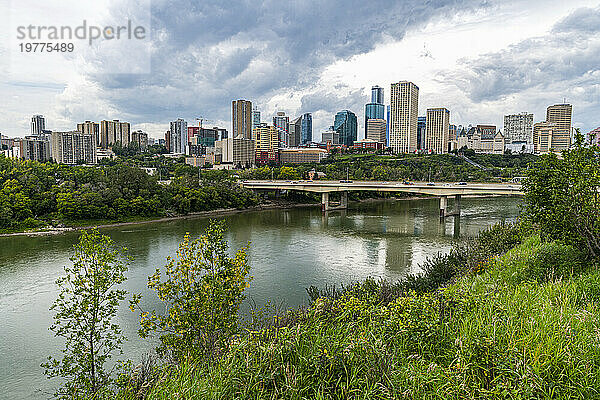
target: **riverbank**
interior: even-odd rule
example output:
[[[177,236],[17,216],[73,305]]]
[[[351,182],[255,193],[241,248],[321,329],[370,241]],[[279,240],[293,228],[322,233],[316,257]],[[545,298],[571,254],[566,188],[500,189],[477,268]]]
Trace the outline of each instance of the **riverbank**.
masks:
[[[349,287],[342,292],[317,292],[310,307],[266,318],[261,328],[248,330],[235,337],[224,355],[214,362],[193,359],[161,370],[153,377],[148,374],[131,376],[138,389],[125,390],[116,398],[129,399],[137,398],[158,399],[174,398],[184,392],[188,398],[341,398],[399,399],[597,398],[600,381],[600,351],[597,345],[597,327],[600,320],[600,305],[596,294],[600,293],[600,272],[575,248],[557,242],[543,243],[537,235],[521,237],[515,246],[515,231],[498,230],[497,234],[488,236],[481,246],[469,250],[484,258],[471,265],[447,258],[433,263],[423,279],[408,280],[406,285],[369,281]],[[508,244],[511,248],[506,254],[487,254],[483,249],[499,248]],[[447,284],[449,268],[462,268],[459,278]]]
[[[0,233],[0,237],[30,236],[29,237],[56,235],[72,232],[97,228],[108,228],[148,224],[198,218],[213,217],[218,217],[247,212],[278,209],[305,208],[310,207],[320,207],[321,203],[304,203],[281,201],[276,201],[242,209],[232,208],[217,209],[208,211],[197,212],[181,215],[165,217],[141,219],[132,221],[98,221],[92,224],[84,222],[82,225],[74,225],[62,227],[44,228],[29,231],[5,233]],[[436,196],[407,196],[405,197],[373,198],[361,199],[349,203],[363,203],[387,201],[402,201],[436,199]],[[495,195],[469,195],[462,198],[477,198],[502,197]]]
[[[173,221],[197,218],[210,217],[217,217],[252,211],[257,211],[275,209],[282,209],[321,206],[317,203],[277,202],[279,203],[267,203],[243,209],[231,208],[217,209],[208,211],[196,212],[183,215],[155,218],[142,219],[134,221],[115,222],[101,221],[97,224],[51,228],[21,232],[7,233],[0,234],[0,237],[23,236],[35,236],[54,235],[83,230],[98,228],[100,229],[125,226],[140,225],[152,223]]]

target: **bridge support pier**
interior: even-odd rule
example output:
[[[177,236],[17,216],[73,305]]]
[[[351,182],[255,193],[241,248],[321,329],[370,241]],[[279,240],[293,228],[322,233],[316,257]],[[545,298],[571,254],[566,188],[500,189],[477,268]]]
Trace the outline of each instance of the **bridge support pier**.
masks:
[[[444,219],[446,216],[447,202],[448,204],[447,197],[448,196],[441,196],[440,199],[440,219]]]
[[[329,205],[329,193],[325,192],[326,193],[322,193],[322,201],[321,203],[322,207],[322,211],[325,212],[330,210]]]
[[[461,199],[462,195],[460,194],[456,194],[455,197],[455,212],[454,212],[456,216],[460,217],[461,211]]]
[[[336,210],[346,210],[348,207],[348,191],[341,191],[340,194],[340,199],[339,206],[336,201],[332,206],[329,198],[329,192],[322,193],[322,199],[321,203],[323,212],[331,211]]]
[[[348,207],[348,191],[343,191],[342,193],[341,191],[340,204],[340,208],[343,209],[347,209]]]

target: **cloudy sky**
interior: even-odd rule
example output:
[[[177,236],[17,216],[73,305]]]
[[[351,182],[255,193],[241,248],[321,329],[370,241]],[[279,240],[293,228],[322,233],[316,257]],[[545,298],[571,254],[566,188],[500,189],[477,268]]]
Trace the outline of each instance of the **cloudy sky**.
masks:
[[[0,10],[10,22],[0,27],[0,132],[13,137],[28,134],[31,114],[45,114],[49,130],[70,130],[83,120],[119,119],[131,122],[134,129],[145,129],[152,137],[162,137],[170,121],[182,116],[192,125],[200,115],[210,121],[206,124],[230,127],[231,100],[241,98],[252,100],[267,122],[279,110],[293,117],[305,112],[313,113],[314,138],[331,125],[336,112],[346,108],[358,114],[361,138],[365,103],[369,101],[371,85],[383,85],[388,103],[390,83],[409,79],[420,87],[419,109],[422,115],[428,107],[448,107],[453,124],[495,123],[501,128],[504,113],[534,112],[536,122],[544,119],[546,106],[566,101],[574,104],[573,124],[586,132],[600,125],[600,2],[583,0],[404,0],[287,1],[157,0],[83,0],[0,0]],[[90,46],[86,40],[75,40],[73,53],[22,53],[19,45],[36,40],[18,40],[18,26],[80,26],[82,22],[102,28],[132,21],[134,26],[143,26],[149,34],[142,40],[97,40]]]

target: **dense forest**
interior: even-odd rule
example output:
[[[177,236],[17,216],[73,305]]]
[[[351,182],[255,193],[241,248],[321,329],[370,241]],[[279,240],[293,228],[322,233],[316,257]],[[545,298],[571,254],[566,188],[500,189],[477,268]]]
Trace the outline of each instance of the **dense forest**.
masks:
[[[337,155],[318,164],[303,164],[280,166],[265,166],[253,169],[232,171],[204,169],[186,165],[183,159],[168,158],[155,153],[124,155],[111,160],[103,160],[99,166],[72,166],[7,159],[0,155],[0,231],[6,232],[50,226],[78,225],[102,221],[127,221],[133,219],[180,215],[223,208],[246,208],[259,204],[260,198],[236,184],[239,179],[307,179],[311,169],[325,173],[325,179],[337,180],[342,179],[400,181],[406,180],[423,181],[505,181],[525,174],[528,165],[538,157],[528,155],[468,155],[478,167],[455,155],[424,155],[384,156],[372,154]],[[289,192],[286,196],[290,201],[319,201],[315,195]],[[377,195],[365,193],[353,193],[352,200]],[[141,167],[156,168],[154,176],[147,174]]]
[[[243,177],[250,179],[284,179],[307,178],[309,169],[325,173],[325,179],[337,180],[343,179],[395,181],[409,180],[414,181],[452,182],[463,181],[506,181],[517,176],[524,176],[528,166],[539,157],[532,155],[499,155],[477,154],[470,152],[467,158],[479,166],[473,165],[463,158],[453,154],[437,155],[410,155],[384,156],[373,154],[354,154],[330,157],[324,160],[319,164],[301,164],[283,167],[269,166],[243,172]]]
[[[79,222],[106,220],[114,221],[127,220],[136,217],[157,217],[224,208],[245,208],[258,204],[258,199],[253,193],[238,186],[229,174],[216,171],[199,172],[197,168],[165,162],[163,178],[171,178],[171,183],[167,185],[159,183],[158,177],[149,175],[142,169],[120,162],[96,167],[64,165],[12,160],[0,156],[0,230],[8,231]]]

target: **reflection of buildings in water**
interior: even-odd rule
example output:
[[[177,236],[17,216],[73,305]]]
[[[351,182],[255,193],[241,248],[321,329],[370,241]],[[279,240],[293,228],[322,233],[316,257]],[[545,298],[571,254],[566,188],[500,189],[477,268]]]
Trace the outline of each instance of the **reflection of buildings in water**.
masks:
[[[406,210],[400,214],[396,214],[388,215],[383,226],[384,232],[389,233],[395,233],[408,235],[409,234],[413,235],[415,228],[415,217],[414,213],[410,210]]]
[[[394,271],[404,271],[412,265],[412,255],[413,251],[412,246],[413,238],[400,236],[398,237],[386,237],[386,246],[385,263],[386,267]]]
[[[384,239],[378,238],[370,238],[362,241],[363,254],[368,263],[379,266],[385,265],[384,260],[386,259],[381,257],[385,257],[386,244]]]

